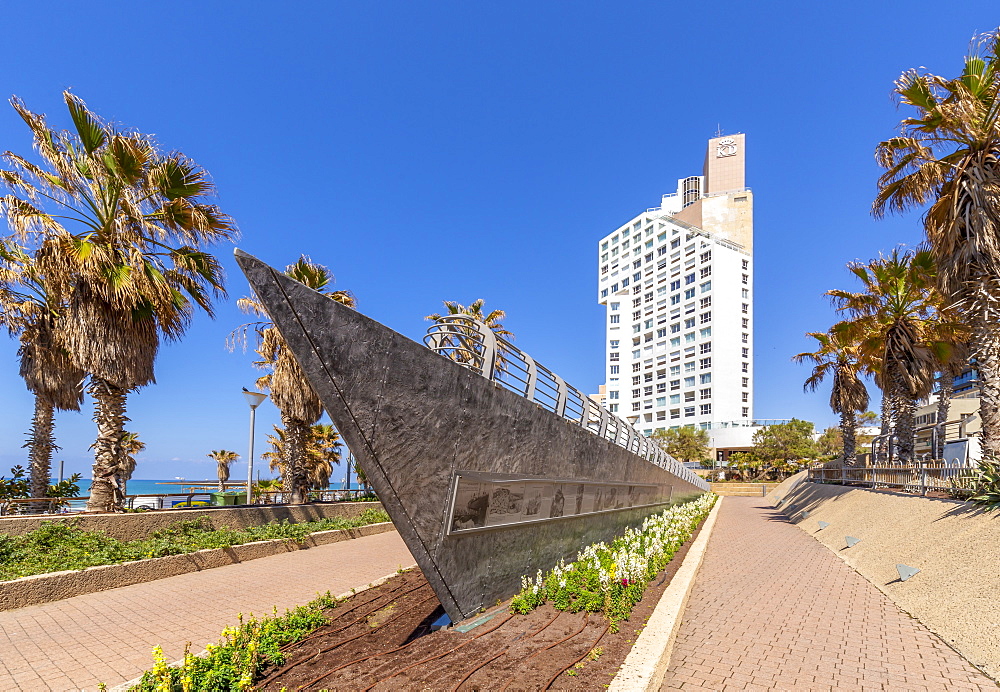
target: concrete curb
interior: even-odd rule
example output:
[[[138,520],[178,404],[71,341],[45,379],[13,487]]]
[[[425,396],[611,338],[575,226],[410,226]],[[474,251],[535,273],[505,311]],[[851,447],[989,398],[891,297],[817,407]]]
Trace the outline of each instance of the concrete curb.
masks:
[[[226,548],[206,549],[190,553],[148,559],[24,577],[0,583],[0,611],[7,611],[115,588],[153,581],[173,576],[234,564],[265,557],[391,531],[395,529],[391,521],[346,529],[315,532],[305,537],[301,544],[293,539],[277,539],[247,543]]]
[[[403,571],[417,567],[416,562],[410,565],[402,567],[397,571],[379,578],[372,582],[364,586],[357,587],[336,596],[335,597],[338,601],[378,586],[397,576]],[[108,692],[126,692],[138,684],[145,673],[133,679],[115,686],[108,688]],[[170,667],[178,668],[182,666],[184,661],[181,659],[167,665]],[[207,649],[204,649],[195,655],[202,658],[208,653]]]
[[[709,539],[724,499],[720,497],[704,523],[700,533],[688,552],[682,564],[664,592],[621,667],[608,689],[612,692],[656,691],[660,689],[669,664],[676,633],[696,576],[704,557]]]

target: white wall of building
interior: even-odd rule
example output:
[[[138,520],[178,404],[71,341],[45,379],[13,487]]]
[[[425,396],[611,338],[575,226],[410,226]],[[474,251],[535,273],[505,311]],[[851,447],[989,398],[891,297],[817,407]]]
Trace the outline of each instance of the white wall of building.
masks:
[[[684,179],[679,180],[678,194],[664,195],[662,207],[641,213],[598,241],[598,301],[606,307],[606,406],[647,436],[657,429],[692,425],[712,431],[747,425],[753,417],[753,270],[751,253],[718,233],[710,232],[675,218],[683,205]],[[715,223],[726,222],[722,207],[711,196],[702,198]]]

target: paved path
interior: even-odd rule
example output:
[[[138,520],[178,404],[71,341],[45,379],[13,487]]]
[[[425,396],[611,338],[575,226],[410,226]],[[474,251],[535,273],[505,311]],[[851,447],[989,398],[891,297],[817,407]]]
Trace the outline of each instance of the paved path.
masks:
[[[95,690],[100,681],[112,686],[136,677],[152,665],[151,648],[161,644],[169,661],[181,658],[185,642],[192,642],[192,651],[198,652],[208,643],[216,642],[224,626],[236,623],[238,613],[270,614],[274,605],[280,610],[311,601],[319,591],[338,594],[368,583],[414,562],[397,532],[389,532],[169,578],[0,613],[0,690]]]
[[[997,690],[997,686],[913,618],[902,612],[884,595],[829,550],[788,521],[763,498],[726,497],[723,504],[681,624],[662,690]]]

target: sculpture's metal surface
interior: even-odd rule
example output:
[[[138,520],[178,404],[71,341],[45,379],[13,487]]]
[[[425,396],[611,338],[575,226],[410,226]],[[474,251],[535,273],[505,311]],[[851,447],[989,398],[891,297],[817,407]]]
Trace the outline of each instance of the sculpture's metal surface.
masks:
[[[417,562],[453,620],[459,620],[518,592],[522,575],[551,567],[561,558],[572,559],[583,546],[613,537],[669,503],[702,492],[707,486],[638,436],[563,382],[547,377],[555,386],[555,401],[552,405],[487,375],[497,362],[474,357],[467,368],[294,281],[243,252],[236,251],[240,265],[355,456]],[[500,366],[501,378],[515,368]],[[538,365],[531,361],[538,389]]]

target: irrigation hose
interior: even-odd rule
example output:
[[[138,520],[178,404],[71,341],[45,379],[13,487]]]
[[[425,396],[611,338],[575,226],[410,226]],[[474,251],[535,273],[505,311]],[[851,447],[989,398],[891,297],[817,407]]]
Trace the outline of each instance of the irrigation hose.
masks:
[[[535,656],[563,643],[583,632],[589,623],[589,613],[586,612],[583,623],[578,630],[551,644],[518,661],[519,664],[523,664]],[[501,690],[506,690],[514,680],[514,676],[511,677]]]
[[[372,604],[376,601],[387,596],[391,597],[405,587],[398,586],[393,589],[350,607],[337,613],[337,616],[327,622],[327,626],[337,624],[337,621],[349,614],[359,609]],[[283,652],[287,651],[293,647],[313,639],[319,639],[343,630],[347,628],[341,628],[332,632],[323,632],[311,635],[286,644],[277,650]],[[420,588],[422,584],[399,595],[404,596]],[[349,623],[348,627],[360,621],[361,617]],[[390,597],[390,601],[395,600]]]
[[[380,652],[351,661],[328,671],[327,675],[331,674],[349,666],[377,657],[399,652],[400,651],[411,646],[421,640],[422,635],[397,648],[386,651]]]
[[[556,615],[541,627],[533,632],[528,637],[530,640],[554,623],[564,611],[557,611]],[[501,688],[500,692],[505,692],[510,685],[515,680],[512,678]],[[508,651],[510,647],[507,647],[504,652]]]
[[[560,670],[551,678],[549,680],[544,687],[543,690],[548,690],[558,677],[570,668],[577,664],[592,652],[597,646],[601,640],[610,629],[610,621],[603,629],[598,637],[584,653],[565,667]]]
[[[343,640],[331,646],[321,649],[307,659],[305,659],[294,665],[300,665],[322,654],[330,651],[360,638],[368,636],[393,623],[393,619],[389,619],[383,624],[357,635]],[[430,600],[436,598],[436,594],[433,594],[417,602],[407,609],[403,610],[396,614],[397,618],[415,609]],[[312,685],[331,674],[332,671],[327,671],[320,676],[299,686],[296,690],[302,690]]]
[[[401,669],[392,675],[381,679],[376,680],[373,684],[363,690],[363,692],[368,692],[380,683],[385,682],[401,674],[406,671],[433,660],[441,658],[450,654],[464,647],[477,639],[493,632],[497,630],[515,617],[511,613],[507,618],[491,629],[483,632],[469,639],[455,647],[445,652],[423,659]]]
[[[335,630],[309,636],[291,644],[301,644],[307,641],[334,635],[348,629],[366,618],[373,612],[421,588],[427,584],[422,584],[399,595],[393,599],[370,610],[346,625]],[[306,662],[329,649],[322,649],[296,662],[288,664],[266,678],[260,684],[279,677],[293,668]],[[353,610],[369,605],[382,598],[395,592],[389,592],[357,606]]]
[[[344,616],[359,609],[369,605],[383,598],[390,597],[386,604],[391,602],[423,587],[426,584],[421,584],[416,587],[399,593],[404,587],[397,587],[386,593],[378,595],[373,598],[343,611],[333,620],[327,624],[334,625]],[[284,651],[296,645],[315,639],[335,634],[348,628],[359,622],[373,611],[371,611],[354,620],[346,626],[333,631],[328,631],[311,635],[281,647],[280,651]]]

